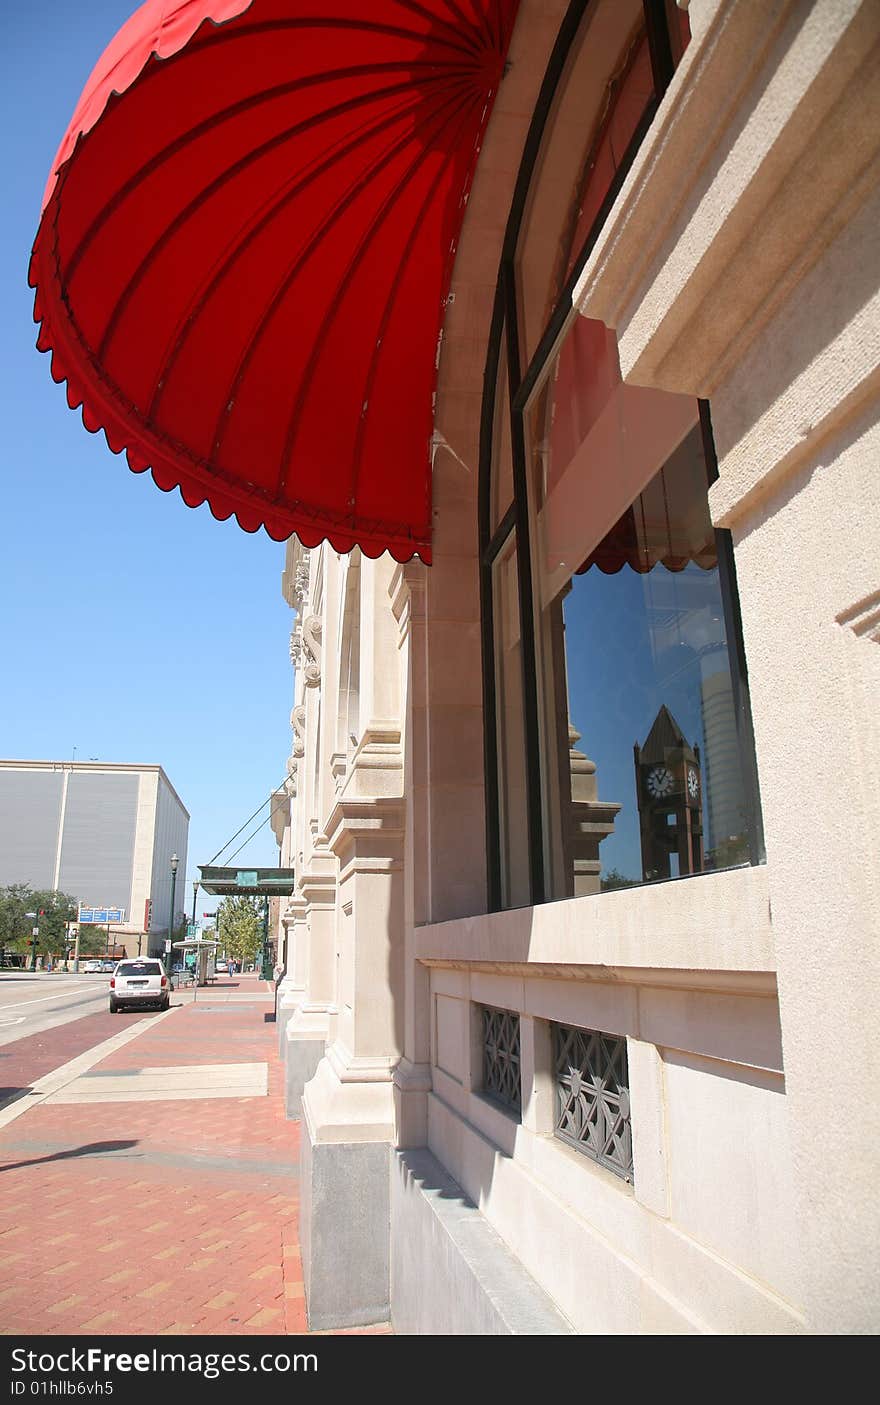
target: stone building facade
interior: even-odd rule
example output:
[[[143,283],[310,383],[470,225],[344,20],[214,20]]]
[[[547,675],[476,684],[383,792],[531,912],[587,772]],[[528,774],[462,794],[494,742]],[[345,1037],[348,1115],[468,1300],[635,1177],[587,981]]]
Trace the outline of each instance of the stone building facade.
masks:
[[[686,11],[627,0],[522,0],[499,95],[482,145],[447,300],[435,410],[432,567],[288,542],[283,591],[294,613],[289,812],[276,829],[297,875],[297,892],[281,913],[279,1037],[287,1067],[287,1114],[303,1120],[303,1250],[310,1321],[315,1329],[391,1318],[398,1331],[441,1333],[847,1333],[876,1331],[880,1309],[877,1248],[880,592],[877,469],[880,11],[870,0],[692,0]]]
[[[147,0],[115,38],[91,76],[53,164],[31,262],[39,343],[87,425],[165,489],[288,544],[283,590],[294,612],[291,753],[272,824],[297,885],[279,911],[279,1021],[288,1115],[302,1119],[302,1250],[310,1324],[317,1330],[386,1319],[402,1333],[869,1333],[878,1327],[878,1023],[880,582],[878,540],[880,5],[870,0],[377,0]]]

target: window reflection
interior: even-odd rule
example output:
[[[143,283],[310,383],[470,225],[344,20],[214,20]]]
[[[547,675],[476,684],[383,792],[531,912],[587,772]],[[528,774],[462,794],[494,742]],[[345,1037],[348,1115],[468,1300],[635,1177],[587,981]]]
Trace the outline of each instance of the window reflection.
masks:
[[[563,813],[555,869],[557,896],[596,890],[584,885],[571,838],[583,820],[600,854],[598,884],[603,890],[689,874],[749,861],[749,837],[720,584],[699,430],[694,428],[588,555],[546,611],[545,626],[549,710],[554,714],[558,772],[569,771],[570,784],[560,785]],[[589,775],[590,803],[599,807],[594,824],[580,801]]]
[[[641,0],[614,0],[589,7],[577,38],[571,50],[544,136],[541,154],[529,193],[517,250],[516,264],[521,347],[525,364],[533,355],[585,234],[593,222],[652,91],[649,53],[644,37],[644,12]]]

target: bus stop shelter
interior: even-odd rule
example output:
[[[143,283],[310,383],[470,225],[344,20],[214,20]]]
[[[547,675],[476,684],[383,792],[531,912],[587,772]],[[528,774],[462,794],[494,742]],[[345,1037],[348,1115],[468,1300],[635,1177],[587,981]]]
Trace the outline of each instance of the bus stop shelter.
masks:
[[[194,985],[203,987],[213,975],[213,963],[210,959],[215,953],[219,944],[217,940],[198,938],[173,943],[173,950],[183,953],[183,966],[187,967],[186,956],[190,953],[195,953],[195,959],[192,964]],[[173,971],[171,977],[173,983]]]

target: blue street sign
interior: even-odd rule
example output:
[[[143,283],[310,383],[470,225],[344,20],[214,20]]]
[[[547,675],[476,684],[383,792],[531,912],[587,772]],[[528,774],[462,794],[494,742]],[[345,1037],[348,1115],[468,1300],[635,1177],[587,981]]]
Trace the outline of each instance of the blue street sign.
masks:
[[[83,924],[100,924],[104,925],[115,924],[122,924],[125,919],[125,910],[120,908],[98,907],[87,907],[80,904],[78,916],[78,923]]]

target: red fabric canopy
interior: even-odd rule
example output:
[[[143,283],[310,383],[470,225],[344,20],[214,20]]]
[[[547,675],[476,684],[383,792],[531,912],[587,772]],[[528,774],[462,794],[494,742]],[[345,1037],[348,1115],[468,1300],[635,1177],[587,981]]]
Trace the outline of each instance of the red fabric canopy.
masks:
[[[189,506],[208,501],[213,514],[282,540],[295,532],[307,546],[327,538],[336,549],[430,560],[430,445],[439,335],[454,253],[483,131],[499,81],[518,0],[172,0],[148,0],[118,33],[89,80],[54,164],[30,267],[41,350],[52,350],[52,375],[67,382],[69,405],[140,473],[149,467],[162,490],[178,487]]]

